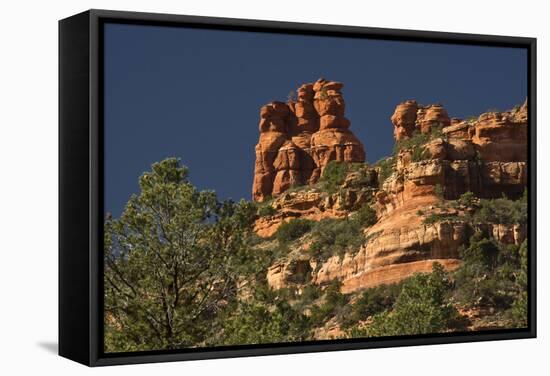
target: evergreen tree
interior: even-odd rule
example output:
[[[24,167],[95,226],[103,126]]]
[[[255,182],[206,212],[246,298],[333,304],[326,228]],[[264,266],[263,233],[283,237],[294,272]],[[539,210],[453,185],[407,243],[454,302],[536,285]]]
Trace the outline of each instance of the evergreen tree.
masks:
[[[171,158],[152,165],[152,171],[144,173],[139,180],[140,193],[131,197],[119,219],[107,219],[104,229],[105,343],[107,352],[178,348],[199,345],[215,331],[217,318],[228,302],[235,299],[240,276],[247,274],[254,265],[253,254],[246,249],[246,237],[256,209],[249,203],[218,202],[215,193],[210,191],[198,191],[188,180],[188,169],[180,165],[177,159]]]

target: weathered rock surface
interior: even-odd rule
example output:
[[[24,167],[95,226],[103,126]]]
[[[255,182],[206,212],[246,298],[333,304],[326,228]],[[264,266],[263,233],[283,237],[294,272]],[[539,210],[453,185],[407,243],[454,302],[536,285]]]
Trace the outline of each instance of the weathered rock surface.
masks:
[[[504,194],[511,198],[519,198],[527,184],[527,104],[507,112],[489,112],[471,120],[451,119],[441,105],[421,106],[414,101],[407,101],[397,106],[391,118],[396,141],[406,140],[417,133],[430,134],[436,126],[440,131],[425,144],[420,159],[418,151],[403,149],[392,160],[391,174],[383,181],[379,181],[380,169],[369,169],[373,179],[359,180],[350,173],[336,196],[313,190],[284,193],[271,203],[276,210],[275,215],[256,221],[256,231],[261,236],[270,236],[283,221],[293,218],[305,218],[316,219],[345,217],[365,203],[369,204],[377,210],[378,222],[364,231],[364,244],[357,250],[342,257],[335,255],[321,262],[310,257],[305,250],[296,251],[292,257],[278,262],[270,268],[267,275],[270,286],[279,288],[308,281],[319,285],[325,285],[336,279],[341,280],[342,292],[351,292],[385,283],[397,282],[417,272],[429,272],[436,261],[450,271],[460,265],[458,248],[465,244],[474,231],[480,231],[504,244],[521,244],[526,237],[527,227],[520,225],[488,224],[474,226],[463,219],[464,213],[455,208],[454,219],[425,223],[426,216],[439,213],[441,200],[454,200],[464,193],[470,191],[480,198],[498,198]],[[362,145],[354,143],[355,137],[349,138],[343,117],[343,101],[338,94],[341,87],[335,84],[326,85],[319,81],[308,90],[309,99],[313,91],[313,105],[322,125],[320,130],[311,134],[309,154],[314,162],[311,178],[330,160],[359,160],[362,155]],[[334,97],[328,102],[316,103],[324,86]],[[286,170],[293,170],[292,157],[287,156],[283,165]],[[369,186],[367,191],[358,184],[357,180]],[[319,144],[325,145],[323,151],[314,149]],[[287,148],[282,141],[278,149]],[[350,148],[341,147],[349,142]],[[336,123],[341,128],[331,128]]]
[[[438,262],[448,270],[454,269],[460,265],[458,249],[461,245],[465,244],[472,233],[472,229],[464,222],[441,222],[428,225],[422,224],[422,217],[408,207],[403,210],[394,211],[391,216],[385,218],[366,232],[366,243],[355,255],[347,254],[342,260],[337,256],[333,256],[323,264],[313,277],[313,281],[318,284],[325,284],[334,279],[339,279],[342,283],[342,292],[349,292],[378,285],[384,283],[388,284],[397,282],[417,272],[430,272],[434,262]],[[525,238],[525,228],[517,225],[510,226],[502,225],[488,225],[483,230],[490,236],[505,244],[521,244]]]
[[[528,149],[527,147],[528,129],[528,123],[527,118],[528,110],[526,101],[521,107],[505,112],[489,112],[483,114],[473,121],[464,121],[443,129],[443,133],[448,137],[450,144],[456,141],[460,141],[472,145],[479,160],[486,162],[526,162]]]
[[[356,210],[371,199],[373,194],[372,190],[366,189],[351,189],[345,190],[340,193],[329,194],[316,190],[311,190],[291,192],[286,192],[275,199],[270,205],[276,210],[276,214],[270,216],[259,218],[255,223],[254,231],[260,236],[268,237],[274,234],[281,223],[297,218],[301,218],[315,220],[319,220],[327,218],[342,218],[347,216],[351,210]]]
[[[446,110],[439,104],[434,104],[426,106],[422,106],[413,100],[408,100],[398,105],[392,115],[391,120],[394,126],[394,138],[398,141],[412,136],[416,130],[421,133],[429,133],[434,126],[441,127],[445,127],[451,125],[451,120],[448,115]]]
[[[300,259],[294,259],[287,261],[281,261],[269,267],[267,274],[267,281],[270,286],[275,289],[279,289],[284,287],[291,283],[303,283],[308,282],[311,278],[311,273],[312,271],[309,259],[305,258]]]
[[[276,289],[287,287],[300,281],[308,281],[320,285],[325,285],[336,279],[342,282],[341,292],[348,293],[382,284],[396,283],[418,272],[430,272],[434,262],[438,262],[448,270],[453,270],[460,265],[458,249],[461,245],[466,244],[474,229],[463,221],[447,221],[430,224],[422,224],[423,217],[417,214],[418,210],[427,212],[434,209],[432,204],[422,198],[413,200],[395,210],[365,232],[365,244],[355,253],[346,253],[343,258],[334,255],[320,265],[304,251],[300,254],[299,259],[281,260],[268,270],[267,279],[270,286]],[[488,224],[477,228],[503,244],[520,244],[526,239],[526,227],[518,225]],[[294,270],[299,270],[298,276]]]
[[[349,131],[350,121],[344,117],[345,104],[341,91],[343,83],[320,79],[313,84],[303,84],[297,91],[297,100],[286,103],[273,102],[262,107],[260,111],[260,137],[256,149],[256,158],[252,196],[255,201],[263,201],[266,197],[279,195],[291,187],[317,182],[325,166],[332,160],[352,162],[362,162],[366,159],[362,143]]]

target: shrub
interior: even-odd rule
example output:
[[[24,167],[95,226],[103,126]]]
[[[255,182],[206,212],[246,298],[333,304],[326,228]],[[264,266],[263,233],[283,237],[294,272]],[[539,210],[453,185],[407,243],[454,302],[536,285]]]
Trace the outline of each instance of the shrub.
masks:
[[[392,175],[394,166],[394,158],[392,157],[387,157],[389,158],[385,158],[381,159],[375,163],[374,167],[378,167],[378,179],[379,187],[382,187],[383,184],[388,177]]]
[[[371,240],[373,240],[379,237],[383,232],[383,230],[379,230],[381,231],[378,231],[371,233],[365,237],[364,242],[365,244],[369,242]]]
[[[384,284],[365,290],[352,306],[350,314],[344,319],[343,324],[344,326],[348,327],[359,322],[360,321],[365,320],[369,317],[383,312],[392,308],[393,305],[402,288],[401,284],[396,284],[386,285]]]
[[[442,124],[437,124],[432,126],[429,133],[422,133],[418,131],[414,131],[413,135],[406,139],[399,140],[394,146],[393,155],[396,156],[402,150],[407,149],[411,150],[411,159],[414,163],[419,161],[429,159],[430,155],[424,146],[428,141],[438,138],[446,138],[442,131]]]
[[[280,242],[280,241],[275,244],[274,244],[265,252],[268,259],[272,261],[281,259],[282,258],[286,256],[287,256],[290,251],[289,243],[285,242]]]
[[[377,187],[376,182],[376,171],[369,167],[367,163],[348,163],[348,173],[352,172],[356,174],[353,180],[349,182],[349,186],[357,188],[372,187]]]
[[[430,129],[430,134],[429,132],[430,139],[441,138],[443,138],[446,142],[447,140],[447,136],[443,131],[443,124],[440,122],[435,123]]]
[[[294,310],[288,303],[284,301],[273,304],[267,304],[261,301],[253,301],[249,302],[240,302],[232,314],[223,321],[223,327],[219,339],[211,339],[209,345],[234,345],[268,343],[306,340],[309,336],[309,318]]]
[[[474,204],[475,200],[475,195],[470,191],[468,191],[464,193],[459,197],[458,202],[462,205],[467,206],[465,207],[470,207]]]
[[[477,233],[471,238],[469,247],[461,250],[460,254],[465,263],[472,264],[479,264],[485,270],[492,270],[497,267],[497,262],[500,251],[499,247],[494,240],[481,237],[481,233]]]
[[[509,313],[513,323],[517,327],[528,327],[528,295],[526,290],[521,292],[513,303]]]
[[[328,163],[324,170],[320,180],[323,184],[325,188],[328,192],[334,192],[344,181],[348,172],[348,163],[340,161],[333,160]]]
[[[219,342],[225,345],[280,342],[287,340],[288,324],[283,318],[281,314],[276,312],[270,312],[267,306],[256,303],[242,303],[236,311],[236,313],[224,321],[223,330],[223,340]]]
[[[275,234],[277,240],[281,243],[286,243],[290,242],[299,238],[312,229],[314,222],[310,220],[304,219],[293,219],[280,225]]]
[[[319,285],[311,284],[304,287],[300,296],[302,301],[304,304],[308,304],[319,298],[321,296],[321,292],[319,287],[317,286]]]
[[[528,323],[528,249],[527,240],[525,240],[520,247],[518,251],[519,257],[520,268],[516,275],[515,282],[517,290],[517,293],[509,311],[509,316],[511,317],[513,324],[517,327],[527,327]]]
[[[258,211],[258,215],[261,217],[266,217],[271,216],[277,213],[277,211],[273,206],[269,205],[264,205],[266,206],[261,206]]]
[[[456,214],[446,213],[431,213],[423,219],[423,224],[428,225],[430,225],[441,222],[450,221],[457,219],[457,218]]]
[[[527,292],[528,284],[528,243],[526,239],[520,247],[518,251],[520,268],[515,280],[518,291],[515,301],[514,301],[510,310],[510,314],[516,326],[521,327],[526,327],[528,323],[528,290]]]
[[[387,310],[373,316],[373,321],[364,329],[363,334],[369,336],[388,336],[422,334],[442,332],[447,329],[456,318],[458,314],[456,310],[449,301],[447,297],[451,287],[447,274],[439,263],[434,263],[431,274],[417,274],[404,281],[402,288],[391,311]]]
[[[341,316],[348,302],[348,297],[340,292],[340,285],[339,281],[335,280],[326,288],[324,296],[324,301],[321,305],[312,307],[311,312],[311,317],[310,317],[312,325],[318,327],[331,318],[337,316]]]
[[[396,155],[402,150],[407,149],[414,149],[419,148],[430,140],[430,134],[424,134],[416,130],[411,137],[397,141],[394,146],[393,154]]]
[[[516,318],[516,322],[521,322],[521,317],[526,317],[521,310],[523,297],[526,297],[526,258],[522,255],[526,253],[526,244],[519,247],[515,245],[501,245],[490,239],[486,238],[480,233],[476,233],[470,239],[469,245],[460,252],[463,262],[461,266],[455,273],[456,287],[455,297],[466,305],[478,305],[492,307],[502,311],[512,308],[511,315]]]
[[[306,190],[310,188],[311,187],[307,184],[296,184],[294,185],[293,185],[284,192],[286,193],[297,192]]]
[[[412,149],[411,157],[411,161],[413,162],[417,162],[428,159],[430,158],[430,154],[428,150],[423,146],[418,146]]]
[[[376,212],[369,204],[365,204],[355,213],[354,219],[360,226],[364,227],[368,227],[374,225],[378,220]]]
[[[307,251],[321,262],[336,254],[342,257],[347,250],[358,249],[365,240],[363,235],[361,226],[355,220],[341,219],[327,219],[319,221],[312,232],[314,240]]]
[[[527,201],[524,197],[518,200],[511,200],[507,198],[492,199],[490,200],[484,199],[480,200],[480,208],[473,214],[473,221],[477,223],[487,223],[506,224],[510,225],[515,224],[527,224],[527,209],[528,211]]]
[[[326,87],[322,87],[320,93],[320,98],[321,100],[325,100],[328,99],[328,92]]]
[[[330,193],[334,193],[344,182],[348,174],[352,172],[358,173],[358,179],[354,179],[353,183],[356,187],[367,186],[371,185],[373,180],[372,171],[368,170],[368,163],[352,163],[334,160],[329,162],[323,171],[323,173],[320,179],[320,183],[325,190]]]

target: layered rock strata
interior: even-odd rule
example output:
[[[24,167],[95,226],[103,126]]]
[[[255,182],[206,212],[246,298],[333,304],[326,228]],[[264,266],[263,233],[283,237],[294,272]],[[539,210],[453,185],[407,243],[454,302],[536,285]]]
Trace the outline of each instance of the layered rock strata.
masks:
[[[260,218],[255,223],[254,230],[259,236],[266,237],[272,236],[283,222],[298,218],[314,220],[320,220],[328,218],[343,218],[350,214],[350,210],[356,210],[372,199],[373,195],[372,189],[346,189],[337,193],[329,194],[316,190],[310,190],[291,192],[286,192],[274,199],[270,206],[275,209],[275,214]]]
[[[527,103],[510,111],[500,112],[489,112],[468,120],[450,119],[441,105],[421,106],[414,101],[408,101],[398,105],[392,119],[396,143],[423,133],[430,136],[428,141],[419,146],[422,153],[411,149],[403,149],[394,157],[387,160],[391,168],[389,176],[384,177],[379,166],[372,173],[374,181],[368,183],[368,189],[352,184],[344,183],[339,191],[348,197],[357,197],[357,192],[364,192],[353,208],[369,202],[377,212],[378,222],[364,230],[364,242],[360,249],[348,252],[342,257],[335,255],[324,261],[314,259],[303,249],[296,250],[290,257],[278,261],[268,270],[267,277],[270,286],[277,288],[308,282],[323,285],[336,279],[342,282],[342,291],[347,293],[385,283],[397,282],[417,272],[430,272],[433,262],[438,261],[449,271],[460,265],[458,248],[466,243],[474,231],[480,231],[504,244],[521,244],[526,237],[527,229],[524,225],[486,224],[474,226],[464,218],[467,208],[445,209],[444,213],[451,216],[453,220],[442,220],[431,223],[425,221],[427,216],[442,213],[441,205],[447,200],[454,200],[469,190],[480,198],[497,198],[503,195],[516,199],[523,193],[527,183],[527,156],[528,112]],[[345,205],[328,205],[309,190],[283,196],[275,201],[277,212],[273,217],[263,218],[256,223],[258,232],[270,228],[265,234],[272,234],[281,222],[290,218],[305,218],[344,217],[354,210]]]
[[[415,160],[413,149],[400,150],[394,161],[394,173],[383,183],[382,190],[377,193],[377,200],[382,212],[390,211],[413,198],[434,195],[436,187],[440,188],[445,199],[456,199],[462,194],[469,191],[481,198],[496,198],[505,195],[510,198],[519,198],[527,185],[527,101],[522,106],[506,112],[488,112],[476,118],[467,120],[454,119],[452,124],[441,128],[441,136],[433,138],[425,144],[418,146],[425,155],[421,160]],[[412,137],[404,134],[401,130],[406,129],[403,115],[395,116],[404,112],[403,107],[410,106],[413,101],[408,101],[398,105],[392,118],[396,142]]]

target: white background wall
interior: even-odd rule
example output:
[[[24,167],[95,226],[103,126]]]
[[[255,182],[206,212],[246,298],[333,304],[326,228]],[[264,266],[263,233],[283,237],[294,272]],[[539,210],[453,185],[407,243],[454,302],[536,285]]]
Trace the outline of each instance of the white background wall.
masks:
[[[550,148],[544,146],[550,138],[548,119],[549,37],[548,10],[544,9],[546,1],[467,1],[363,1],[287,0],[261,1],[221,0],[172,1],[164,0],[28,1],[6,0],[1,4],[0,42],[0,375],[34,374],[63,375],[99,374],[136,375],[153,373],[167,375],[225,374],[252,375],[336,375],[353,374],[390,375],[402,373],[409,375],[495,375],[548,374],[550,349],[548,296],[550,291],[548,241],[544,235],[548,227],[546,215],[550,210],[548,194]],[[538,263],[539,339],[524,340],[355,351],[188,362],[89,369],[55,355],[57,339],[57,53],[57,20],[89,8],[98,8],[244,18],[458,32],[538,37],[538,104],[539,174]]]

